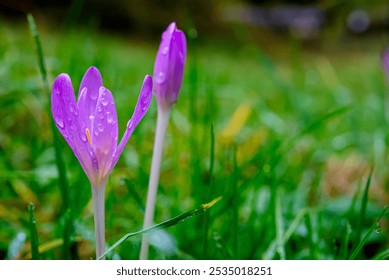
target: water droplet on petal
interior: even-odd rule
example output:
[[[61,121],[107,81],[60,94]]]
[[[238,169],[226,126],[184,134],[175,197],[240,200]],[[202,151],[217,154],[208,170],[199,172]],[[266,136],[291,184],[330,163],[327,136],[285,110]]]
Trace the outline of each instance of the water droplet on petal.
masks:
[[[87,91],[87,88],[85,87],[83,88],[82,88],[80,92],[79,97],[82,96],[86,95]]]
[[[104,119],[104,114],[102,113],[99,114],[100,119]]]
[[[99,123],[98,122],[97,127],[98,131],[103,132],[104,128],[103,124]]]
[[[156,83],[160,83],[160,84],[164,82],[165,80],[165,74],[163,72],[159,72],[155,78]]]
[[[89,118],[92,122],[95,118],[93,115],[90,115]]]
[[[94,135],[97,136],[98,136],[98,130],[95,129],[94,131]]]
[[[133,121],[134,120],[130,119],[127,124],[127,129],[131,129],[133,125]]]
[[[102,107],[99,105],[97,108],[98,112],[101,112],[102,111]]]
[[[80,133],[80,137],[83,142],[86,142],[87,140],[87,138],[85,134],[84,133]]]
[[[107,114],[107,122],[110,123],[108,124],[113,123],[113,117],[111,113],[109,112],[105,113]]]
[[[170,48],[166,46],[166,48],[165,46],[162,50],[162,54],[165,55],[168,53],[169,49]]]
[[[108,99],[104,98],[101,98],[100,101],[103,106],[107,106],[108,104]]]
[[[61,128],[63,129],[65,126],[63,119],[61,117],[57,117],[55,120],[56,124]]]
[[[90,90],[89,95],[92,100],[96,100],[98,96],[98,92],[96,91],[91,91]]]

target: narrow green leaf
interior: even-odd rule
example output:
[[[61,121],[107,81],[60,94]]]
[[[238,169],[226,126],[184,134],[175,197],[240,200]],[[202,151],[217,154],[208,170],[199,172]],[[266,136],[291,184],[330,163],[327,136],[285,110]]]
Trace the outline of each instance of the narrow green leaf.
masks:
[[[29,217],[30,237],[31,253],[33,261],[34,260],[38,260],[40,259],[39,248],[38,250],[39,244],[38,235],[36,225],[36,221],[34,215],[34,208],[35,208],[33,203],[30,203],[28,207],[29,213]]]
[[[276,190],[275,192],[276,196],[275,201],[275,206],[276,232],[276,236],[277,244],[276,249],[279,255],[281,260],[285,260],[286,256],[285,250],[284,235],[284,224],[282,215],[281,200],[281,195],[279,194],[280,190]]]
[[[240,198],[237,185],[238,183],[238,175],[237,154],[237,150],[238,149],[234,148],[233,155],[233,164],[232,185],[232,199],[233,203],[232,207],[233,215],[233,221],[232,225],[233,235],[233,245],[234,259],[238,259],[239,257],[238,247],[239,231],[239,204]]]
[[[57,129],[51,116],[51,110],[50,106],[51,102],[51,92],[49,84],[47,77],[47,72],[41,43],[38,30],[33,16],[28,13],[27,18],[30,29],[36,45],[38,62],[39,67],[42,79],[44,86],[44,90],[47,95],[47,99],[46,110],[50,120],[50,127],[52,132],[53,138],[53,142],[55,153],[55,160],[59,176],[59,183],[62,199],[63,204],[62,209],[62,213],[65,214],[70,207],[70,200],[69,185],[67,180],[66,171],[66,167],[62,155],[62,149],[58,130]],[[65,244],[71,244],[71,239],[75,232],[69,233],[64,232],[64,236],[65,240],[64,241]],[[71,214],[69,223],[73,223],[73,219]],[[65,225],[65,231],[67,230]]]
[[[374,258],[374,260],[385,260],[389,259],[389,249],[386,250],[377,254]]]
[[[320,127],[328,120],[329,120],[335,117],[343,114],[350,110],[350,106],[343,106],[320,117],[304,128],[300,131],[299,136],[303,135]]]
[[[290,225],[283,236],[283,241],[282,239],[283,244],[286,244],[298,227],[307,213],[309,211],[306,209],[302,209],[296,216],[295,218]],[[279,241],[276,238],[270,245],[263,255],[263,259],[267,260],[272,259],[273,259],[276,252],[277,245]]]
[[[347,220],[346,224],[344,236],[342,244],[342,246],[340,249],[340,259],[343,260],[347,259],[348,252],[349,248],[349,243],[350,235],[352,231],[350,223]]]
[[[360,242],[363,228],[364,223],[365,219],[367,206],[368,200],[368,194],[371,183],[371,180],[373,172],[373,167],[370,172],[367,180],[365,186],[364,191],[361,202],[361,206],[360,211],[356,238],[357,242]]]
[[[170,227],[186,220],[187,219],[202,213],[209,209],[222,199],[222,197],[219,197],[206,204],[203,204],[199,207],[168,220],[159,224],[153,226],[136,232],[126,234],[119,240],[113,245],[104,252],[98,259],[100,260],[102,259],[111,252],[122,243],[129,238],[139,235],[149,233]]]
[[[131,181],[127,178],[124,178],[123,181],[126,186],[128,191],[134,199],[139,210],[140,209],[144,214],[145,210],[145,206],[140,196],[136,191],[134,186]]]
[[[209,200],[211,196],[212,198],[213,183],[213,179],[214,159],[214,144],[215,140],[214,133],[214,129],[213,124],[211,124],[210,133],[211,140],[210,151],[210,157],[209,178],[209,186],[208,186],[206,191],[205,192],[206,196],[206,200]],[[208,251],[208,234],[210,221],[210,212],[207,212],[204,216],[204,230],[203,251],[203,258],[206,258],[206,254]]]
[[[356,249],[354,250],[349,259],[350,260],[354,260],[357,256],[361,250],[368,240],[370,236],[379,225],[379,222],[385,213],[387,209],[387,206],[385,206],[383,210],[379,216],[370,228],[362,240],[358,245]]]

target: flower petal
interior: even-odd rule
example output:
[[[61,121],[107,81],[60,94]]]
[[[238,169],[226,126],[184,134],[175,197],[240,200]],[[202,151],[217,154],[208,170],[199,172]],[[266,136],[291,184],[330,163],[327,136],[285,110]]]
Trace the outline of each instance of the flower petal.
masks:
[[[94,113],[94,127],[92,132],[91,130],[91,136],[94,149],[99,165],[100,171],[104,177],[106,175],[111,171],[110,164],[112,160],[113,155],[117,145],[118,133],[118,128],[117,115],[113,97],[109,90],[102,86],[99,91],[99,95],[95,112]]]
[[[183,73],[186,56],[186,41],[184,33],[177,29],[176,25],[173,21],[163,34],[155,62],[154,69],[154,80],[155,82],[154,89],[157,101],[160,106],[167,107],[171,107],[177,100],[178,94],[180,90],[183,76]]]
[[[100,87],[103,85],[102,78],[99,71],[96,67],[92,66],[85,73],[80,85],[78,97],[78,105],[80,116],[79,114],[79,119],[81,127],[84,131],[87,127],[91,132],[93,129],[93,120],[89,117],[93,115],[95,111]]]
[[[133,132],[146,113],[148,109],[151,102],[152,96],[152,92],[153,84],[152,79],[150,75],[146,75],[141,90],[134,112],[130,120],[128,121],[126,130],[121,141],[116,150],[110,168],[114,167],[118,160],[120,155]]]
[[[80,129],[78,119],[79,111],[77,107],[73,89],[70,78],[67,74],[60,74],[55,80],[53,85],[51,98],[52,108],[52,114],[57,127],[73,151],[89,178],[93,171],[92,162],[88,151],[88,147],[86,144],[86,138]]]

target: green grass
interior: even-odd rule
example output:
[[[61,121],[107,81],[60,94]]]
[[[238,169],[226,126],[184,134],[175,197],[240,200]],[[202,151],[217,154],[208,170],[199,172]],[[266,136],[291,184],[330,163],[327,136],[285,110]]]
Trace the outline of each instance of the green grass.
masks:
[[[161,223],[221,196],[222,200],[205,213],[154,233],[159,242],[151,248],[151,259],[388,259],[388,215],[383,210],[388,201],[388,122],[385,102],[389,89],[380,62],[381,42],[368,38],[357,47],[345,44],[322,43],[319,48],[306,48],[297,41],[284,40],[283,44],[261,46],[239,28],[241,42],[228,45],[216,41],[206,42],[188,38],[188,56],[182,90],[172,114],[168,129],[156,208],[155,223]],[[90,185],[77,160],[62,137],[52,138],[51,119],[47,109],[49,97],[37,62],[36,45],[26,23],[18,24],[0,23],[0,176],[0,258],[24,259],[29,258],[53,259],[72,258],[91,259],[94,255],[93,219]],[[70,74],[76,93],[85,69],[94,64],[101,72],[105,86],[113,92],[118,112],[119,134],[122,134],[134,107],[144,76],[152,72],[158,41],[146,42],[124,37],[113,36],[82,28],[58,32],[37,21],[49,83],[61,72]],[[106,192],[106,242],[111,246],[128,233],[141,231],[156,121],[156,105],[154,100],[148,113],[134,133],[109,179]],[[121,243],[112,253],[112,258],[138,259],[141,238],[137,236]],[[66,173],[68,202],[61,186],[53,141],[60,147]],[[34,212],[28,206],[32,202],[35,206]]]

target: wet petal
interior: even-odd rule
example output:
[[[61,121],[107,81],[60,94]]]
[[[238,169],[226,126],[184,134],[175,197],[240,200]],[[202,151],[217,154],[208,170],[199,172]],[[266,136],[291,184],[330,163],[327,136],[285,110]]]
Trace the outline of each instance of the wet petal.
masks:
[[[157,101],[160,106],[167,107],[171,107],[177,100],[178,94],[180,90],[183,76],[183,73],[186,56],[186,41],[184,33],[176,28],[176,24],[172,22],[163,34],[159,49],[157,55],[154,67],[154,89]]]
[[[85,73],[80,85],[78,97],[78,106],[80,115],[79,118],[80,123],[83,130],[87,128],[92,131],[93,119],[89,117],[93,115],[95,111],[100,87],[103,85],[102,78],[98,69],[92,66]]]
[[[91,161],[86,143],[86,139],[80,130],[80,127],[78,121],[79,111],[77,107],[73,89],[70,78],[67,74],[60,74],[55,80],[53,85],[51,98],[52,106],[52,114],[57,127],[73,151],[75,155],[81,164],[86,174],[90,177],[93,170]]]
[[[110,167],[110,163],[117,145],[118,133],[118,128],[117,115],[113,97],[110,91],[104,87],[100,87],[98,100],[94,114],[94,127],[92,132],[91,130],[91,137],[94,149],[103,177],[111,171]]]
[[[132,116],[130,120],[128,121],[126,130],[121,141],[116,150],[111,165],[111,170],[116,164],[118,159],[134,130],[146,113],[148,109],[151,102],[152,96],[152,92],[153,84],[151,76],[147,75],[144,80],[138,100]]]

